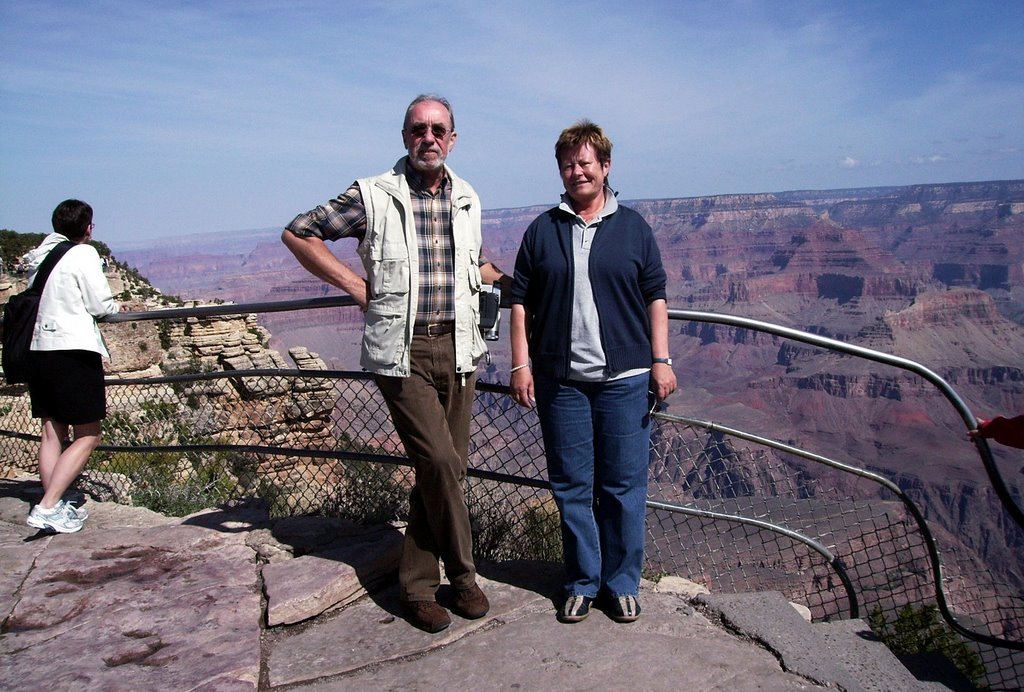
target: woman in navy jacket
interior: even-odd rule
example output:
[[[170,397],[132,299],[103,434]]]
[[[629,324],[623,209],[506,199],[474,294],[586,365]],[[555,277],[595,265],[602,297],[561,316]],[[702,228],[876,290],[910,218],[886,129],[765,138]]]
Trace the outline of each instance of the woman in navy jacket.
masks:
[[[545,444],[549,478],[561,516],[565,569],[565,601],[557,614],[561,622],[578,622],[588,615],[591,603],[600,597],[613,620],[634,622],[641,612],[637,597],[644,553],[647,472],[650,450],[650,415],[652,399],[663,400],[677,388],[668,349],[666,277],[651,228],[636,211],[619,205],[606,180],[611,166],[611,143],[597,125],[584,120],[563,131],[554,149],[565,191],[560,204],[539,216],[526,231],[517,257],[511,301],[512,395],[520,405],[537,406]]]

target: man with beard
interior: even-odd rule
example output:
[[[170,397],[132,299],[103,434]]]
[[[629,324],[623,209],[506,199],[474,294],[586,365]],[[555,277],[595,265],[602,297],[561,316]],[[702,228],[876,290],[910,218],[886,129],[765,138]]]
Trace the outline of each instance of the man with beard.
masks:
[[[389,408],[396,429],[415,468],[415,483],[410,496],[410,511],[399,569],[402,615],[413,625],[431,633],[441,631],[451,623],[448,611],[436,601],[442,559],[455,594],[449,607],[458,615],[472,619],[484,617],[490,605],[476,582],[470,522],[462,487],[467,468],[469,429],[478,362],[488,351],[478,328],[480,286],[508,278],[481,255],[481,203],[473,188],[444,164],[457,139],[450,102],[437,95],[422,95],[413,100],[406,112],[401,135],[407,154],[384,174],[357,180],[342,195],[292,220],[281,239],[308,272],[350,294],[365,314],[360,365],[372,372]],[[359,239],[358,252],[366,273],[365,278],[337,259],[324,243],[347,237]]]

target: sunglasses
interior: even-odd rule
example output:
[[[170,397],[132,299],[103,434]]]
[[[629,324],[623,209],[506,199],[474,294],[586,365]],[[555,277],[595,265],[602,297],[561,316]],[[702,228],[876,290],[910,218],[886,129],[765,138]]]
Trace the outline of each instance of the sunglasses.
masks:
[[[408,129],[409,134],[416,138],[422,138],[427,134],[428,128],[435,139],[444,139],[451,131],[443,125],[439,124],[434,124],[430,126],[424,123],[419,123],[411,126]]]

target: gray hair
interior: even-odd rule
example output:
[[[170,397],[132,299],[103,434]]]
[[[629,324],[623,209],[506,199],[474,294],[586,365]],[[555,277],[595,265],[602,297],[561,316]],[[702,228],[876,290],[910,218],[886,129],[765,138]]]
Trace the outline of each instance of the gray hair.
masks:
[[[416,105],[423,102],[435,102],[439,103],[445,107],[449,115],[452,132],[455,128],[454,119],[452,108],[449,101],[444,97],[434,94],[421,94],[414,99],[409,105],[406,111],[403,123],[403,131],[407,128],[411,112]]]

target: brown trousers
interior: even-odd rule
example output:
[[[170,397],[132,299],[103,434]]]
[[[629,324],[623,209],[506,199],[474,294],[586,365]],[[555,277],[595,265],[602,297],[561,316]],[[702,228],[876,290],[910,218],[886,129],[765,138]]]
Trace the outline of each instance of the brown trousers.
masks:
[[[455,373],[454,334],[437,336],[414,336],[411,348],[411,374],[406,378],[377,376],[376,382],[388,406],[396,430],[415,469],[415,483],[410,496],[410,513],[399,566],[400,597],[404,601],[433,601],[440,582],[439,560],[444,560],[447,579],[459,591],[475,585],[476,573],[472,552],[472,533],[463,488],[468,462],[469,431],[476,377],[475,372],[464,377]]]

